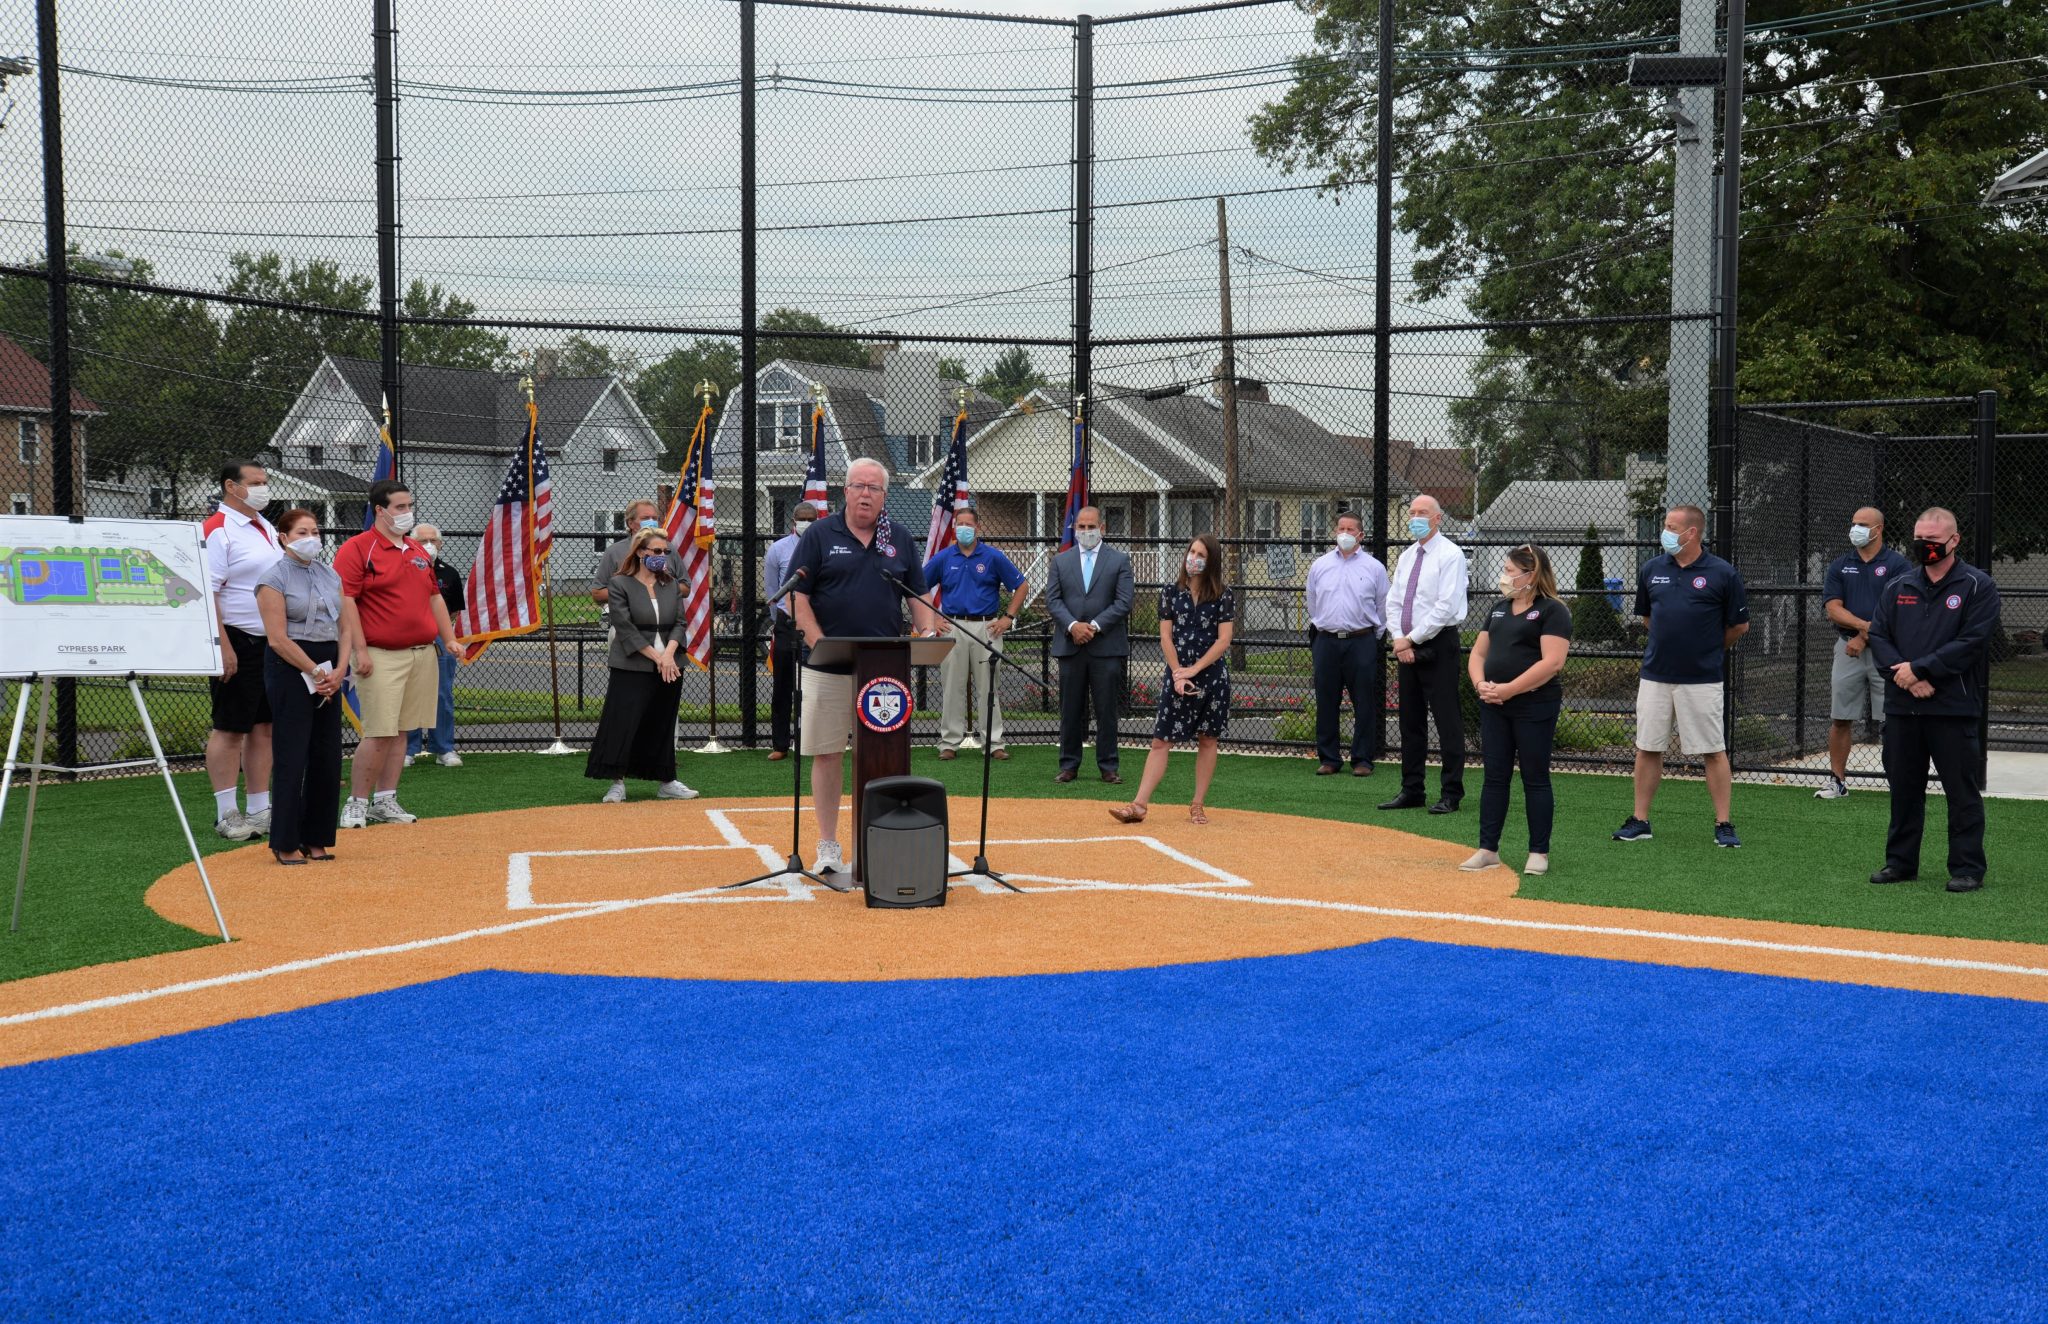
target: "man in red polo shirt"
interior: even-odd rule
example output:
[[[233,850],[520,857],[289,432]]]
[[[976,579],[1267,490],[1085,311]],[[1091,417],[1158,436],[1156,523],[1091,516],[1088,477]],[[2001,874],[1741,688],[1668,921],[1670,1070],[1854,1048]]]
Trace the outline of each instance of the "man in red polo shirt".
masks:
[[[362,827],[371,822],[409,823],[416,820],[396,801],[396,790],[405,761],[406,733],[434,722],[438,680],[434,639],[460,657],[460,648],[433,569],[432,558],[408,536],[415,523],[414,500],[409,488],[394,480],[381,480],[371,486],[372,527],[348,540],[337,553],[334,566],[342,582],[342,616],[358,641],[353,664],[362,711],[362,736],[351,767],[351,793],[339,820],[342,828]]]

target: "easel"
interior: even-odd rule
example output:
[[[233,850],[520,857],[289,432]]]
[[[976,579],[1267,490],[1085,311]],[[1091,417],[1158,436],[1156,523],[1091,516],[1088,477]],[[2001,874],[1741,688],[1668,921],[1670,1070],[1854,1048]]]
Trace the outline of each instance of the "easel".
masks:
[[[39,673],[22,678],[3,770],[0,770],[0,821],[4,821],[6,800],[17,769],[26,766],[30,776],[22,845],[13,900],[10,932],[18,932],[41,775],[42,771],[73,772],[78,770],[43,764],[53,678]],[[154,758],[98,765],[95,770],[155,765],[161,772],[223,942],[232,941],[208,876],[135,673],[129,673],[126,678]],[[32,756],[25,765],[18,760],[31,689],[40,685],[41,695]]]

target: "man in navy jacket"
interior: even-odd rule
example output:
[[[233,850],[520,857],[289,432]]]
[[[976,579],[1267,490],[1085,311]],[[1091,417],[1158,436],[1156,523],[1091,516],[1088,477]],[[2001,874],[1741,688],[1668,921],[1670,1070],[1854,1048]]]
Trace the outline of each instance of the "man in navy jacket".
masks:
[[[1987,573],[1960,560],[1957,518],[1948,509],[1933,507],[1921,514],[1914,526],[1910,569],[1882,593],[1869,632],[1869,645],[1880,671],[1891,677],[1886,696],[1883,758],[1892,798],[1885,864],[1869,880],[1876,884],[1902,883],[1917,877],[1930,760],[1942,782],[1948,803],[1948,891],[1967,892],[1981,888],[1986,870],[1983,803],[1977,783],[1977,728],[1985,697],[1989,645],[2000,618],[1999,592]]]

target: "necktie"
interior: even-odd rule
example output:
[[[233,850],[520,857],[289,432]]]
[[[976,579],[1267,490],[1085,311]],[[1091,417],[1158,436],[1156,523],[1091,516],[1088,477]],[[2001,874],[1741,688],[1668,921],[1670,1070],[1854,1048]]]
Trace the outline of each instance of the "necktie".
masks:
[[[1094,554],[1089,552],[1084,552],[1082,560],[1082,572],[1084,593],[1089,591],[1092,587],[1092,574]]]
[[[1415,550],[1416,555],[1405,590],[1402,606],[1402,634],[1405,638],[1413,632],[1413,608],[1418,589],[1423,560],[1426,555],[1426,548],[1418,545]]]

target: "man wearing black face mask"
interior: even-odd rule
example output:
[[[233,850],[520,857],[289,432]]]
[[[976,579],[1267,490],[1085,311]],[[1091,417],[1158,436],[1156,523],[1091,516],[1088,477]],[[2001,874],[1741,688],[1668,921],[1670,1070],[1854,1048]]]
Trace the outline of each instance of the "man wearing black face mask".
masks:
[[[1983,803],[1977,783],[1977,726],[1985,696],[1989,644],[2001,614],[1998,590],[1989,575],[1957,556],[1960,539],[1955,515],[1936,506],[1922,513],[1914,525],[1911,568],[1883,592],[1869,630],[1869,646],[1880,670],[1890,676],[1883,741],[1884,764],[1893,797],[1884,866],[1869,878],[1874,885],[1907,882],[1917,877],[1930,760],[1945,789],[1948,809],[1948,891],[1967,892],[1981,888],[1986,870]]]

